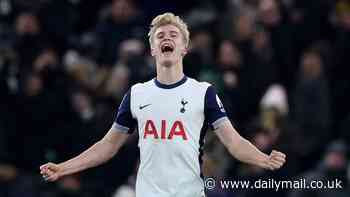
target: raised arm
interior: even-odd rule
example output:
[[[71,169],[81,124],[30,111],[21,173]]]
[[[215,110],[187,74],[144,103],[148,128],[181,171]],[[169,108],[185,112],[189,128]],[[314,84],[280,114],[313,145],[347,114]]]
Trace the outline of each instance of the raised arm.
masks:
[[[252,144],[247,140],[241,136],[239,134],[234,128],[228,119],[221,122],[214,131],[216,133],[220,140],[228,150],[232,156],[241,161],[249,164],[256,165],[262,168],[271,170],[275,170],[281,168],[286,161],[286,157],[283,153],[273,150],[269,156],[259,150]]]
[[[113,157],[117,153],[120,148],[126,141],[129,135],[124,132],[120,132],[113,126],[104,137],[99,141],[93,145],[88,149],[79,155],[69,160],[62,163],[57,164],[53,163],[48,163],[40,166],[40,170],[42,175],[45,180],[50,181],[55,181],[64,176],[79,172],[84,170],[90,168],[97,166],[107,161]]]

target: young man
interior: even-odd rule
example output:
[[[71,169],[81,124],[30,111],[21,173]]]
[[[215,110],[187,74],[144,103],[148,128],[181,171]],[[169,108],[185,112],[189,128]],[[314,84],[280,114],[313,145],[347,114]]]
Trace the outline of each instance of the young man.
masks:
[[[136,190],[136,196],[159,197],[204,197],[204,186],[201,171],[201,156],[205,133],[208,127],[212,128],[222,142],[233,156],[243,162],[272,170],[278,169],[285,163],[285,154],[274,150],[270,155],[264,154],[249,142],[238,134],[229,121],[219,98],[210,84],[186,77],[183,72],[183,58],[187,52],[189,41],[189,33],[186,24],[178,17],[169,12],[156,17],[152,22],[149,37],[152,55],[156,60],[157,75],[155,79],[144,83],[133,85],[130,90],[125,96],[118,110],[117,116],[113,125],[103,139],[75,158],[59,164],[48,163],[40,167],[41,173],[46,181],[55,181],[63,176],[75,173],[101,164],[113,157],[124,143],[129,135],[138,125],[140,154],[140,164],[137,177]]]

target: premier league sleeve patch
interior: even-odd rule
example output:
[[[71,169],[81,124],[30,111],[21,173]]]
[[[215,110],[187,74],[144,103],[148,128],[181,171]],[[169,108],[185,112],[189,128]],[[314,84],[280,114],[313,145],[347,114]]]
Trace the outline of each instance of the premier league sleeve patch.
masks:
[[[216,100],[218,105],[221,112],[225,113],[226,112],[222,103],[219,97],[218,96],[217,94],[216,96]]]

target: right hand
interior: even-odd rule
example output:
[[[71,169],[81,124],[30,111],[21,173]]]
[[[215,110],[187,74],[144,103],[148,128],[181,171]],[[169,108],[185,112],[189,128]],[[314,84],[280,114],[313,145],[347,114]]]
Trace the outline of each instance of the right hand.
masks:
[[[57,180],[62,177],[62,167],[59,166],[59,165],[52,163],[48,163],[41,166],[40,167],[40,172],[45,181],[53,182]]]

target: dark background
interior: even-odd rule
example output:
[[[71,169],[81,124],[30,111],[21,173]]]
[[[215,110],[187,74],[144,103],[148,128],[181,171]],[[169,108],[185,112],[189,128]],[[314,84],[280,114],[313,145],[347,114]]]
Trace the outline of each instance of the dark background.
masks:
[[[231,120],[240,133],[267,154],[274,148],[286,153],[288,158],[285,166],[280,171],[270,172],[237,162],[228,154],[212,132],[208,132],[204,169],[205,175],[223,179],[242,180],[273,179],[294,180],[302,177],[310,180],[342,180],[343,189],[306,190],[286,189],[280,191],[258,190],[208,191],[208,197],[249,197],[253,196],[304,197],[336,197],[349,196],[349,181],[350,104],[350,1],[346,0],[194,0],[180,1],[142,0],[0,0],[0,197],[73,197],[107,196],[124,197],[133,196],[138,159],[137,136],[132,136],[116,157],[106,164],[79,174],[67,177],[55,183],[45,183],[40,177],[39,166],[49,161],[60,162],[77,155],[102,137],[110,127],[122,97],[132,84],[149,80],[155,76],[154,60],[150,57],[147,34],[152,18],[169,10],[180,16],[188,23],[191,34],[190,51],[184,60],[185,74],[196,79],[210,82],[216,87]]]

